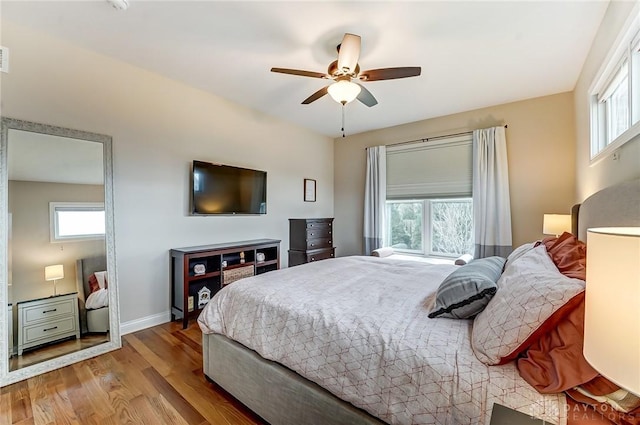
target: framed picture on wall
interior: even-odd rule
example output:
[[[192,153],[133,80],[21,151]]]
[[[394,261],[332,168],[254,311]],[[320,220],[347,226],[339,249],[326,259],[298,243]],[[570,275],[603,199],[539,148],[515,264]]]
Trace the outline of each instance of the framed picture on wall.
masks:
[[[316,180],[312,179],[306,179],[305,177],[304,182],[304,201],[307,202],[316,202]]]

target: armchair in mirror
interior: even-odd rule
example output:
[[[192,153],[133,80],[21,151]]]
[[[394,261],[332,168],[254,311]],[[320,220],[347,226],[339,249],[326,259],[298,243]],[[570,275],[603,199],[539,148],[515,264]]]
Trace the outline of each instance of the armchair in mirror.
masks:
[[[0,303],[6,314],[0,314],[0,386],[19,381],[120,347],[118,299],[114,242],[111,140],[109,136],[2,117],[1,123],[0,170],[0,227],[2,234],[0,241]]]

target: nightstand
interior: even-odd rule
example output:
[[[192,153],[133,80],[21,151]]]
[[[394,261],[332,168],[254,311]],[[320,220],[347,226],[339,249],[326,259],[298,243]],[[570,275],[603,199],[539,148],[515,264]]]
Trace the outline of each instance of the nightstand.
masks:
[[[25,349],[56,341],[73,336],[80,338],[77,292],[54,296],[45,298],[18,302],[18,355],[22,355]]]

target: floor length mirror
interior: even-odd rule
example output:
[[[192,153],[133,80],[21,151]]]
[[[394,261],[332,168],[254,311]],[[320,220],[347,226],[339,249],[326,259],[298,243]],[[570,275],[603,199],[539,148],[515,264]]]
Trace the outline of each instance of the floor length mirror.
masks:
[[[0,384],[8,384],[120,347],[120,342],[114,250],[112,187],[111,143],[109,136],[7,118],[2,118],[1,180],[2,190],[0,218],[3,231],[0,254],[3,260],[0,272],[0,303],[7,308],[0,320],[0,367]]]

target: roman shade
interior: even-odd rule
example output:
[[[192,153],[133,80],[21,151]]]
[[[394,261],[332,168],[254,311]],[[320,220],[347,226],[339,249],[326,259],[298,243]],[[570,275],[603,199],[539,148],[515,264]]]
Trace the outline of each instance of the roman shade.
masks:
[[[472,140],[471,135],[464,135],[432,141],[421,142],[394,147],[388,147],[387,152],[387,199],[412,199],[458,197],[470,197],[472,192]]]

